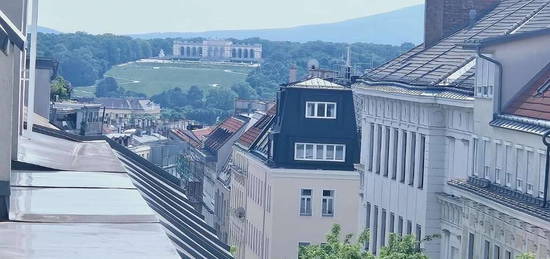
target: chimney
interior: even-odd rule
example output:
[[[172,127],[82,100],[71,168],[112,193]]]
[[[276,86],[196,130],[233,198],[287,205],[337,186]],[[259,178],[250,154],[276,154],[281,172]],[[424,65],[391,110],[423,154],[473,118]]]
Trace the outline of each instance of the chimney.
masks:
[[[426,49],[435,45],[442,39],[451,35],[461,29],[467,26],[473,26],[482,17],[494,8],[501,0],[426,0],[425,11],[425,29],[424,44]]]
[[[296,65],[293,64],[289,70],[289,83],[292,83],[297,81],[297,69]]]

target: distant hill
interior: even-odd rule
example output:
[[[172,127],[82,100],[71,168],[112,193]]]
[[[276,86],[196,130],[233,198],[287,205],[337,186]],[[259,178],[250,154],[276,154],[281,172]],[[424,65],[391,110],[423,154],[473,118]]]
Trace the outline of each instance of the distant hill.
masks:
[[[319,40],[333,42],[344,42],[348,43],[357,42],[365,42],[383,44],[392,44],[396,45],[406,42],[418,43],[422,42],[423,37],[424,15],[424,5],[418,5],[385,13],[334,23],[301,26],[289,28],[273,29],[243,30],[210,31],[202,32],[181,32],[155,33],[139,34],[129,35],[138,38],[148,39],[155,38],[192,38],[196,37],[213,38],[231,38],[242,39],[256,37],[274,41],[290,41],[303,42]]]
[[[39,31],[37,32],[46,33],[59,34],[63,32],[61,32],[47,27],[39,26],[38,26],[37,30]],[[27,31],[30,32],[30,24],[27,28]]]

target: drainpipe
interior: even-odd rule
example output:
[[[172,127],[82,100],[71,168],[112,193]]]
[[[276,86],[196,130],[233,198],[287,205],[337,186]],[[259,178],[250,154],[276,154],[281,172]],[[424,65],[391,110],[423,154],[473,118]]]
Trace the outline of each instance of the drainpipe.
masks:
[[[498,61],[490,57],[486,56],[481,53],[481,48],[479,45],[476,50],[477,50],[477,56],[481,58],[494,64],[498,67],[499,72],[498,79],[498,87],[494,86],[494,91],[496,99],[496,111],[492,114],[495,115],[501,114],[502,100],[502,92],[503,70],[503,64]]]
[[[550,130],[544,134],[543,139],[542,139],[547,148],[546,153],[546,160],[545,173],[544,182],[543,199],[543,203],[542,207],[544,208],[547,206],[548,198],[548,192],[550,164],[550,143],[549,139],[550,135]]]

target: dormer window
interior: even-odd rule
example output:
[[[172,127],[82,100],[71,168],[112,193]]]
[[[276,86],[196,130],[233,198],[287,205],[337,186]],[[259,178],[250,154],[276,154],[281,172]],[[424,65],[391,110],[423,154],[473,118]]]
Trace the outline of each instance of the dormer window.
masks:
[[[305,113],[306,118],[328,119],[336,119],[336,103],[332,102],[306,102],[306,115]]]
[[[303,143],[295,143],[295,160],[312,161],[326,161],[341,162],[345,162],[345,145],[337,144],[325,144]]]

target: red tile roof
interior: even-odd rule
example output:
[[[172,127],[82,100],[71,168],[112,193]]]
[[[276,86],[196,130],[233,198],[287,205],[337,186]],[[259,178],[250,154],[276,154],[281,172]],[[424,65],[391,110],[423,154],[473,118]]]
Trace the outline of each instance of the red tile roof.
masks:
[[[188,143],[194,147],[199,148],[201,147],[202,143],[202,141],[198,138],[196,137],[192,131],[186,130],[176,129],[172,129],[171,131],[172,133],[183,141]]]
[[[509,114],[525,117],[550,121],[550,62],[526,87],[526,89],[512,101],[510,105],[506,108],[505,112]]]
[[[276,106],[274,106],[269,109],[265,115],[261,118],[241,136],[238,141],[239,144],[249,149],[252,145],[258,138],[265,129],[269,126],[271,121],[274,117],[276,113]]]
[[[246,122],[242,120],[238,119],[234,117],[230,117],[217,126],[207,138],[204,143],[204,147],[210,151],[216,151],[224,145],[230,138],[246,124]]]

